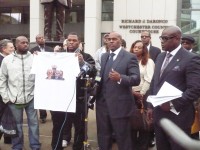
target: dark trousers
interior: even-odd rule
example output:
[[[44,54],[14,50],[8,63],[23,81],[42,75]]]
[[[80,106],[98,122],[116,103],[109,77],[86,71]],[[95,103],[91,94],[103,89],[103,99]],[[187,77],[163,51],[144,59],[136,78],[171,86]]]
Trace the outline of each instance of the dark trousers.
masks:
[[[74,125],[74,139],[73,150],[82,150],[84,149],[84,145],[83,143],[85,139],[85,120],[84,122],[85,118],[85,105],[83,99],[81,102],[81,100],[76,103],[76,113],[66,113],[70,115],[67,118],[65,127],[67,127],[65,131],[67,130],[67,132],[63,135],[70,137],[71,128],[69,128],[73,125],[72,124]]]
[[[154,131],[155,129],[156,144],[157,150],[186,150],[186,149],[180,146],[176,143],[175,142],[175,141],[170,138],[166,133],[159,125],[155,124]],[[186,134],[190,135],[191,129],[182,129]]]
[[[45,37],[49,39],[47,40],[51,40],[52,36],[52,29],[54,9],[56,13],[56,41],[60,41],[63,37],[63,29],[65,17],[65,7],[57,1],[56,1],[49,3],[45,3],[44,6],[44,12],[45,24],[44,29]]]
[[[2,101],[2,97],[0,95],[0,122],[2,117],[2,116],[4,112],[5,107],[6,109],[6,104]],[[11,143],[11,137],[4,135],[4,143]],[[3,134],[4,133],[0,132],[0,140],[1,138]]]
[[[65,140],[69,143],[71,141],[72,133],[72,129],[73,121],[74,113],[67,113],[67,122],[65,124],[63,131],[63,140]]]
[[[62,135],[64,123],[66,114],[65,112],[54,111],[50,111],[51,113],[53,125],[52,134],[52,140],[51,142],[52,150],[63,150],[62,143]]]
[[[46,110],[41,110],[40,108],[39,112],[40,116],[40,119],[46,119],[47,118],[47,114]]]
[[[62,146],[63,135],[65,135],[71,132],[71,128],[66,128],[67,127],[71,126],[71,124],[73,124],[75,129],[74,138],[73,150],[83,150],[84,148],[84,144],[83,144],[85,137],[85,106],[84,101],[80,101],[76,103],[76,113],[71,113],[67,113],[66,121],[64,125],[63,123],[64,123],[66,113],[64,112],[51,111],[52,119],[53,123],[52,138],[52,144],[51,142],[52,148],[54,150],[61,150],[63,149]],[[57,149],[55,149],[55,148],[57,144]],[[67,132],[63,132],[67,130]],[[69,114],[69,116],[67,115]],[[66,129],[64,129],[65,127]]]
[[[112,131],[114,131],[116,140],[118,147],[119,150],[136,150],[132,148],[131,134],[130,117],[116,118],[112,118],[109,114],[106,103],[105,101],[97,101],[96,104],[96,110],[97,128],[97,132],[98,142],[100,150],[110,150],[112,146]]]
[[[151,134],[147,131],[139,130],[133,130],[131,131],[132,137],[132,139],[133,147],[138,150],[148,150],[149,138],[149,134]]]

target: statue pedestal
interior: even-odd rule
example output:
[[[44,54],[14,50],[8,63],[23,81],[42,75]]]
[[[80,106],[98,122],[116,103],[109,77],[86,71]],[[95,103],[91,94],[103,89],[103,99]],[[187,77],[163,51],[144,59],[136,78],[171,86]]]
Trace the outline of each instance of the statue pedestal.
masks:
[[[63,42],[57,41],[45,41],[45,45],[49,46],[53,48],[57,45],[61,46],[62,48],[63,46]]]

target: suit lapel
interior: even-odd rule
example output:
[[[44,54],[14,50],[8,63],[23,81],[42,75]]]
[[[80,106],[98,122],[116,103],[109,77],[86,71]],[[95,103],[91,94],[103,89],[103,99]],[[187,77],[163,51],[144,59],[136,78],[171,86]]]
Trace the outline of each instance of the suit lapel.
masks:
[[[119,64],[122,59],[124,54],[124,50],[122,49],[121,49],[117,56],[117,57],[114,61],[112,67],[114,70],[115,70],[118,65],[118,62]],[[101,75],[102,78],[105,70],[105,68],[106,64],[109,58],[109,53],[110,52],[106,53],[104,59],[102,61],[102,67],[101,65],[102,69],[100,70],[102,70]],[[107,80],[108,80],[108,78],[104,79]]]
[[[160,79],[161,68],[166,55],[166,52],[162,53],[157,61],[156,65],[157,64],[156,70],[157,68],[157,71],[155,73],[156,78],[159,79]]]
[[[118,57],[114,60],[112,68],[115,70],[118,65],[118,62],[119,64],[122,59],[124,54],[124,53],[123,49],[121,49],[117,56]]]
[[[163,72],[162,77],[161,75],[161,79],[165,78],[166,75],[167,77],[168,72],[172,70],[174,66],[175,67],[177,64],[177,62],[178,64],[180,60],[181,62],[182,54],[182,49],[180,49],[174,56]]]
[[[104,54],[105,56],[106,57],[102,57],[102,59],[101,64],[102,62],[101,67],[101,71],[100,76],[103,77],[103,74],[105,70],[105,66],[109,58],[109,52],[108,52]]]

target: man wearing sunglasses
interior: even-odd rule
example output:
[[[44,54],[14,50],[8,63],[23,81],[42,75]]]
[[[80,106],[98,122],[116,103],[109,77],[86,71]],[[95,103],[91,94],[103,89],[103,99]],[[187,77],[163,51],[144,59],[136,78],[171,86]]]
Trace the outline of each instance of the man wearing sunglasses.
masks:
[[[154,107],[150,104],[148,106],[148,115],[149,119],[153,119],[155,132],[157,150],[185,150],[185,148],[181,147],[174,141],[164,132],[159,123],[162,118],[167,118],[173,122],[187,134],[190,135],[191,129],[194,119],[195,111],[194,107],[193,102],[197,100],[200,96],[199,89],[200,91],[200,58],[199,56],[184,49],[181,45],[182,32],[180,28],[176,26],[170,26],[163,30],[162,34],[160,37],[162,49],[165,51],[158,56],[155,65],[155,69],[153,78],[150,87],[150,95],[156,95],[165,82],[167,82],[176,88],[183,92],[181,97],[172,100],[164,103],[158,106]],[[176,111],[178,114],[173,113]],[[170,90],[169,88],[165,90]]]
[[[151,39],[151,33],[148,31],[143,31],[141,34],[141,41],[142,41],[145,46],[146,44],[149,54],[150,58],[155,62],[155,61],[157,57],[161,52],[161,51],[158,47],[152,46]]]

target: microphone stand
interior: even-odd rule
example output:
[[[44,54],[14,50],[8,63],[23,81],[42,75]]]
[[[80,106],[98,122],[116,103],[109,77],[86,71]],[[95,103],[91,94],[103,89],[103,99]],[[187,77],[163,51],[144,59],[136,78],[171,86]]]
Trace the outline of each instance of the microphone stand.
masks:
[[[85,82],[85,86],[83,87],[84,91],[84,97],[85,111],[85,119],[84,117],[85,124],[85,128],[84,143],[83,141],[84,146],[84,150],[91,150],[90,144],[88,142],[88,134],[87,136],[88,128],[88,101],[87,103],[88,99],[88,90],[89,90],[91,85],[90,80],[88,75],[86,75],[85,79],[84,77]]]

